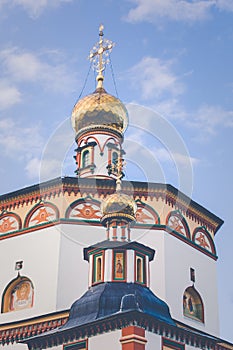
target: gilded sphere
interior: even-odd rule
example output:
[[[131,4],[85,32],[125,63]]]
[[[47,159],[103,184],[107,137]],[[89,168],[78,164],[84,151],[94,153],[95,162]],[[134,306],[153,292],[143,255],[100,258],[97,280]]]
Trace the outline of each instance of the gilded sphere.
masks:
[[[128,124],[128,113],[126,108],[122,102],[117,98],[107,93],[104,88],[97,88],[94,93],[86,96],[77,102],[73,109],[72,114],[72,125],[77,135],[86,131],[98,129],[97,130],[103,129],[116,131],[121,134],[123,134]]]
[[[102,214],[102,218],[101,220],[104,225],[109,221],[119,220],[123,220],[128,222],[135,221],[135,217],[137,209],[137,207],[135,201],[129,196],[125,194],[120,192],[116,192],[108,197],[104,202],[102,202],[101,208]]]

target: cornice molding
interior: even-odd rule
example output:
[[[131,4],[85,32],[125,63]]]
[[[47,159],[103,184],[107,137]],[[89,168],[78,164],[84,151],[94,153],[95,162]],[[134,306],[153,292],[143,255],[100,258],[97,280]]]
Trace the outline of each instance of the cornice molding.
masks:
[[[96,179],[92,178],[88,179],[84,179],[68,177],[59,178],[13,192],[0,196],[0,210],[12,210],[15,208],[26,205],[35,203],[42,200],[50,200],[61,195],[76,196],[79,194],[82,196],[87,193],[92,196],[105,197],[115,191],[115,180],[103,179]],[[206,228],[216,233],[223,223],[221,219],[179,191],[174,187],[168,184],[137,182],[134,181],[128,182],[123,181],[122,190],[125,194],[133,195],[134,199],[142,199],[146,200],[149,198],[159,200],[159,198],[174,210],[178,210],[186,217],[193,220],[202,226],[206,226]]]
[[[32,318],[14,322],[10,323],[6,323],[0,326],[0,344],[4,345],[7,344],[12,344],[16,342],[25,340],[30,337],[41,334],[61,326],[67,322],[69,314],[69,311],[66,310],[61,312],[57,312]]]

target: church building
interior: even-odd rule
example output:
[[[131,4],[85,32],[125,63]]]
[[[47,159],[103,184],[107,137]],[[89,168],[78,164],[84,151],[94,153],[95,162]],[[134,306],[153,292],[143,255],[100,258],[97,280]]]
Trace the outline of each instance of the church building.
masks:
[[[103,37],[103,26],[99,28],[99,40],[90,53],[90,58],[97,73],[96,91],[80,99],[74,106],[71,119],[77,145],[75,152],[75,177],[60,177],[12,192],[0,196],[0,263],[2,267],[0,273],[0,345],[15,350],[36,350],[49,348],[59,350],[100,350],[104,349],[119,350],[191,350],[195,348],[205,350],[233,350],[233,344],[220,338],[219,329],[215,235],[224,223],[221,219],[169,184],[128,181],[124,180],[124,156],[127,151],[124,147],[124,133],[128,124],[128,113],[124,104],[116,97],[108,93],[104,87],[104,72],[113,43]]]

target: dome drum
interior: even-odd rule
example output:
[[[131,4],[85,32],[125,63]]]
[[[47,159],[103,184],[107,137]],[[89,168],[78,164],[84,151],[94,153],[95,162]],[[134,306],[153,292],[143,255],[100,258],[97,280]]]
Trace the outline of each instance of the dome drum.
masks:
[[[85,138],[87,134],[93,135],[96,134],[109,134],[113,135],[122,142],[123,142],[123,134],[117,130],[117,129],[110,126],[100,125],[94,125],[90,124],[89,126],[86,126],[82,128],[78,131],[76,133],[75,140],[77,144],[80,142],[80,139],[83,135]]]
[[[135,221],[135,217],[129,214],[117,213],[110,213],[105,215],[101,218],[101,222],[103,226],[107,226],[107,224],[108,222],[111,226],[111,223],[116,223],[116,225],[120,225],[118,224],[123,223],[127,224],[130,222],[131,222]]]

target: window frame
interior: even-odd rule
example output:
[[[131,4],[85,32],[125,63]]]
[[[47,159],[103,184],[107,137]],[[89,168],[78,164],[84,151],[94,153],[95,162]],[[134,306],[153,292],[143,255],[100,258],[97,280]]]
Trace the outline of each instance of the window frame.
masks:
[[[93,260],[92,277],[92,284],[95,285],[104,282],[104,251],[100,251],[100,252],[93,254]],[[100,273],[101,273],[100,279],[97,279],[97,275],[98,271],[97,272],[98,266],[98,260],[101,259]]]
[[[166,348],[178,350],[185,350],[185,344],[177,342],[173,340],[166,338],[162,338],[162,350],[165,350]]]
[[[75,342],[68,344],[63,344],[63,350],[88,350],[88,339],[84,339],[86,340],[81,340],[77,342]]]
[[[135,283],[141,284],[142,285],[146,285],[147,283],[147,279],[146,270],[147,272],[146,265],[146,255],[136,252],[135,253]],[[142,265],[141,269],[142,277],[140,280],[138,277],[138,268],[137,261],[139,258],[141,262],[142,260]]]

